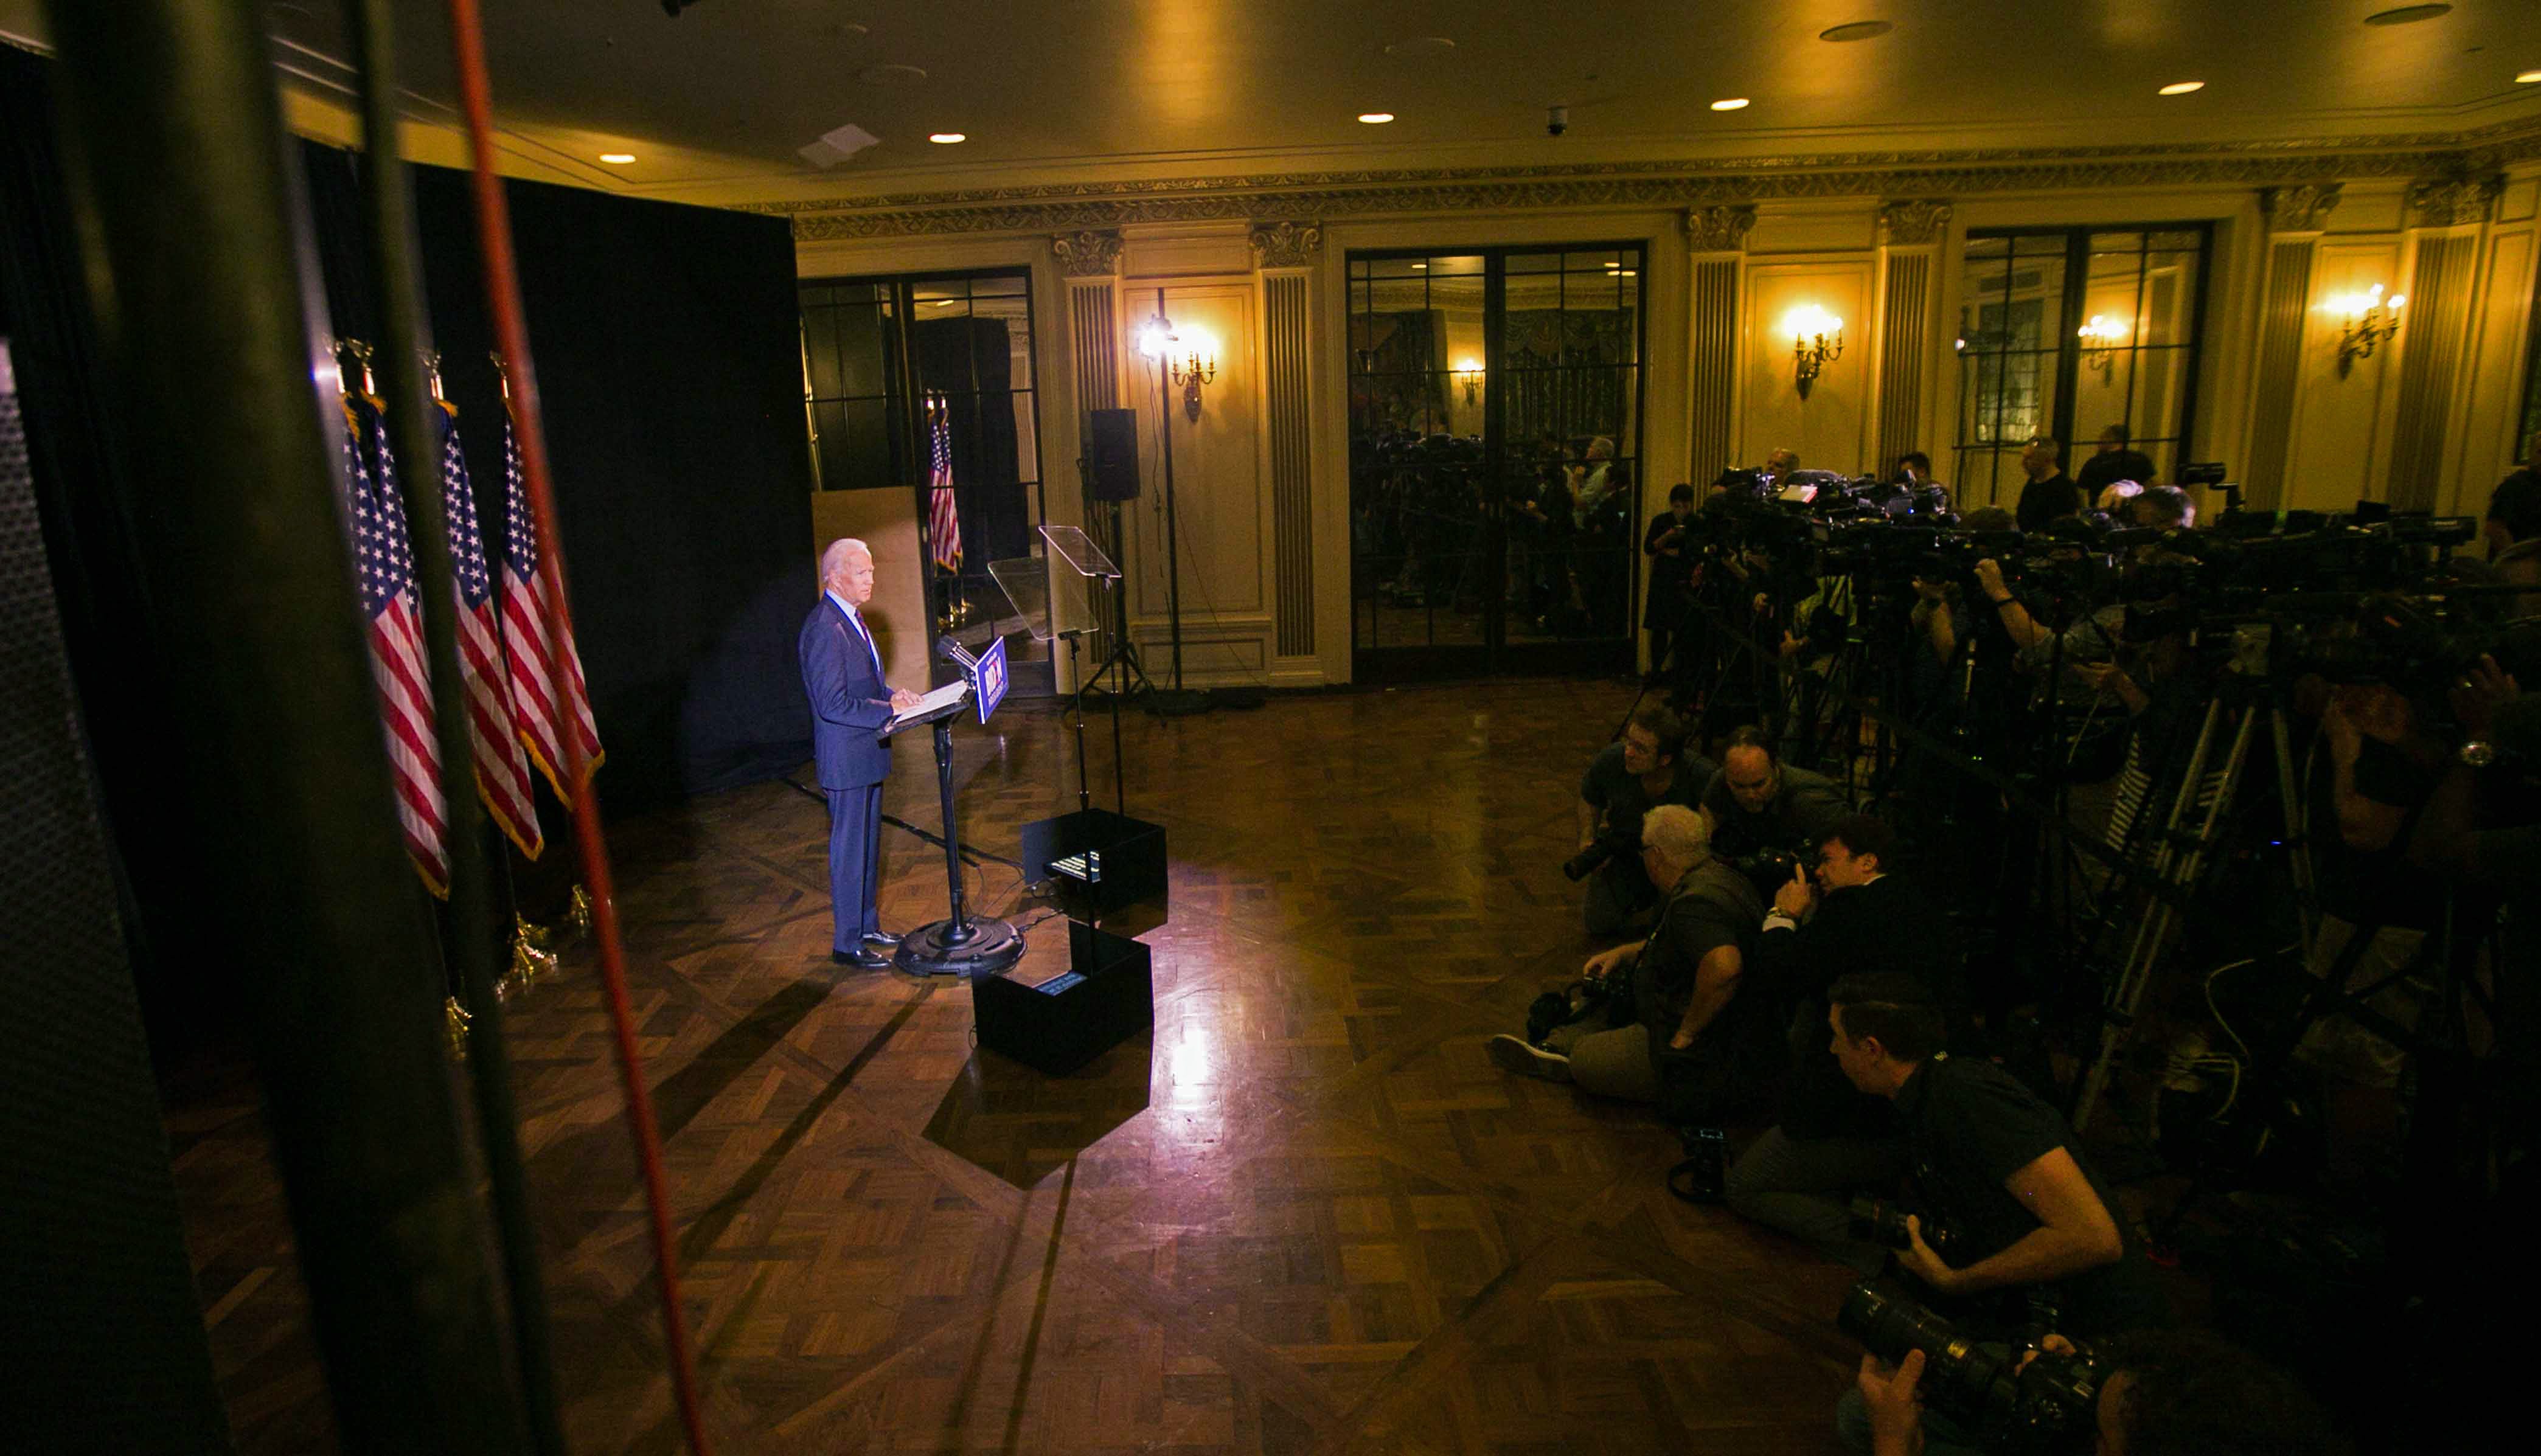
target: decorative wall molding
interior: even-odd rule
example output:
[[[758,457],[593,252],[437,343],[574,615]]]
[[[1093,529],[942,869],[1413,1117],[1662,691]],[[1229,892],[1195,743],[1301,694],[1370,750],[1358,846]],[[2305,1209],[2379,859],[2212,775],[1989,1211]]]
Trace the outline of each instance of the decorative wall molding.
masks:
[[[2300,384],[2301,358],[2319,238],[2294,233],[2272,242],[2265,279],[2244,479],[2250,505],[2262,508],[2281,506],[2287,496],[2286,471],[2291,448],[2291,424]]]
[[[1744,251],[1746,237],[1756,222],[1756,208],[1751,205],[1713,205],[1687,209],[1679,220],[1692,251],[1698,253],[1723,253]]]
[[[2260,204],[2270,232],[2321,232],[2330,213],[2340,200],[2341,185],[2335,182],[2274,186],[2261,189]]]
[[[2187,185],[2289,188],[2334,184],[2341,178],[2402,178],[2493,174],[2508,163],[2541,157],[2541,121],[2518,121],[2464,132],[2163,146],[1940,150],[1772,158],[1465,169],[1396,169],[1198,178],[1148,178],[748,204],[743,209],[791,217],[799,240],[970,233],[1068,233],[1149,222],[1244,220],[1327,225],[1333,219],[1414,212],[1459,213],[1556,208],[1702,209],[1775,199],[1873,195],[1962,196],[1999,191]]]
[[[1114,276],[1125,246],[1124,237],[1117,231],[1082,230],[1074,233],[1054,236],[1051,243],[1063,274],[1068,277]],[[799,220],[795,231],[798,239],[805,236]]]
[[[1260,269],[1311,266],[1323,250],[1323,232],[1318,224],[1283,221],[1266,226],[1257,226],[1250,232],[1249,240]]]
[[[1940,199],[1889,201],[1880,208],[1878,219],[1880,243],[1889,247],[1914,247],[1937,244],[1945,232],[1952,214],[1950,202]]]
[[[2487,222],[2505,182],[2502,175],[2480,177],[2450,176],[2421,181],[2410,187],[2406,200],[2410,227],[2436,228]]]
[[[2458,377],[2466,351],[2481,240],[2473,234],[2428,237],[2419,243],[2409,293],[2408,341],[2402,351],[2386,499],[2396,511],[2434,510],[2438,498]],[[2485,197],[2478,204],[2484,217]]]
[[[1316,651],[1312,489],[1312,405],[1310,386],[1314,330],[1307,274],[1288,272],[1263,279],[1265,388],[1272,519],[1272,573],[1275,585],[1275,650],[1282,657],[1312,656]],[[1256,232],[1257,251],[1265,251],[1266,266],[1286,266],[1270,262]]]
[[[1699,483],[1710,481],[1733,463],[1737,386],[1741,259],[1734,255],[1694,258],[1689,283],[1691,319],[1688,340],[1689,479]]]

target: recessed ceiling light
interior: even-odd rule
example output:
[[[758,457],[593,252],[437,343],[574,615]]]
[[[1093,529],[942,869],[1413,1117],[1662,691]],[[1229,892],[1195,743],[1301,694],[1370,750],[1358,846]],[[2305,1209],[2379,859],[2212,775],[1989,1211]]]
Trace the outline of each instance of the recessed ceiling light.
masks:
[[[1389,43],[1383,47],[1387,54],[1405,58],[1442,55],[1456,48],[1456,40],[1443,36],[1419,36]]]
[[[1751,104],[1749,99],[1743,98],[1717,100],[1709,104],[1709,109],[1716,111],[1727,111],[1745,109]]]
[[[1823,40],[1840,43],[1871,39],[1888,34],[1895,28],[1891,22],[1873,20],[1842,24],[1821,32],[1818,36]]]
[[[912,85],[926,81],[928,73],[920,67],[903,64],[878,64],[863,68],[856,75],[857,80],[866,85],[887,88]]]
[[[2162,96],[2175,96],[2189,94],[2203,89],[2206,83],[2199,81],[2184,81],[2169,84],[2159,88],[2158,94]]]
[[[1415,261],[1411,263],[1411,267],[1416,270],[1424,270],[1428,268],[1429,264],[1424,261]]]
[[[2530,84],[2541,83],[2541,69],[2523,71],[2514,77],[2514,81],[2518,84]]]
[[[2449,4],[2438,3],[2404,6],[2367,15],[2363,23],[2369,26],[2400,26],[2434,20],[2449,13],[2453,7]]]
[[[623,153],[606,153],[599,155],[598,160],[604,164],[615,165],[626,165],[634,163],[637,159],[633,154]]]
[[[967,140],[967,134],[960,132],[946,131],[929,134],[928,141],[938,144],[957,144]]]
[[[1382,124],[1392,122],[1395,118],[1394,113],[1381,111],[1371,111],[1358,114],[1356,118],[1359,122],[1367,124]]]

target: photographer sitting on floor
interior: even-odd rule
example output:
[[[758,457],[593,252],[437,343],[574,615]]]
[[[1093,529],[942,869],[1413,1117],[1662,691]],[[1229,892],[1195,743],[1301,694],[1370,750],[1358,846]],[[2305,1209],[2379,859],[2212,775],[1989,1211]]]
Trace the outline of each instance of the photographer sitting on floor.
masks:
[[[1763,901],[1746,878],[1711,853],[1704,816],[1680,804],[1652,808],[1641,822],[1641,862],[1653,883],[1669,887],[1654,927],[1644,941],[1604,951],[1584,963],[1582,994],[1571,1002],[1567,1022],[1547,1028],[1539,1046],[1513,1034],[1494,1037],[1487,1048],[1494,1063],[1509,1071],[1574,1084],[1596,1095],[1658,1104],[1671,1122],[1691,1123],[1756,1096],[1773,1069],[1774,1046],[1757,998],[1742,991],[1743,973],[1764,912]]]
[[[1851,1236],[1848,1200],[1854,1193],[1892,1191],[1908,1168],[1908,1155],[1889,1103],[1856,1089],[1834,1060],[1827,990],[1840,977],[1871,966],[1912,977],[1934,1005],[1955,1009],[1963,1004],[1955,930],[1939,906],[1890,869],[1899,862],[1894,831],[1866,814],[1840,819],[1821,845],[1814,890],[1803,870],[1781,889],[1761,933],[1751,979],[1773,1006],[1793,1008],[1787,1020],[1792,1068],[1783,1090],[1779,1120],[1754,1142],[1727,1175],[1726,1201],[1739,1214],[1791,1234],[1868,1275],[1885,1264],[1886,1250]]]
[[[1999,1291],[2047,1293],[2060,1309],[2060,1327],[2086,1338],[2167,1323],[2166,1300],[2108,1190],[2085,1161],[2065,1119],[2012,1076],[1989,1062],[1950,1057],[1943,1050],[1944,1014],[1915,978],[1894,974],[1847,976],[1828,990],[1835,1058],[1856,1088],[1891,1102],[1908,1146],[1916,1191],[1949,1259],[1933,1252],[1924,1215],[1911,1216],[1898,1264],[1942,1299],[1985,1320],[1991,1303],[1997,1323],[2017,1326],[2029,1317],[1988,1297]]]
[[[1834,781],[1814,772],[1780,764],[1764,729],[1751,726],[1735,729],[1722,749],[1720,765],[1702,794],[1700,807],[1709,822],[1713,852],[1732,859],[1760,849],[1794,850],[1817,843],[1847,806]]]
[[[2158,1332],[2124,1338],[2095,1352],[2103,1371],[2092,1411],[2095,1456],[2325,1456],[2338,1448],[2322,1411],[2290,1376],[2214,1335]],[[1921,1387],[1927,1360],[1919,1348],[1895,1368],[1865,1354],[1853,1390],[1839,1411],[1839,1430],[1848,1448],[1877,1456],[1972,1456],[1981,1448],[1961,1440],[1957,1422],[1924,1415]],[[2075,1347],[2062,1336],[2049,1334],[2040,1344],[2051,1354],[2072,1354]]]
[[[1660,703],[1645,702],[1632,713],[1621,740],[1601,750],[1581,778],[1577,808],[1578,851],[1563,867],[1565,874],[1588,882],[1583,917],[1588,934],[1615,935],[1657,903],[1660,891],[1644,870],[1639,851],[1642,817],[1653,807],[1667,802],[1692,807],[1715,768],[1708,760],[1685,754],[1687,731],[1680,717]]]

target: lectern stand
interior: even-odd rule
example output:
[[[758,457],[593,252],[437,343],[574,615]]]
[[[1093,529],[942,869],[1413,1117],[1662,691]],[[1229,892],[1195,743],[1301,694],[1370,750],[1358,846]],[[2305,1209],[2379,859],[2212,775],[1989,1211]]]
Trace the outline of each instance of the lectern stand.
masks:
[[[887,723],[883,736],[895,736],[920,724],[931,724],[938,777],[948,877],[949,917],[920,926],[905,934],[895,957],[897,966],[910,974],[970,977],[994,974],[1013,965],[1023,955],[1023,939],[1006,920],[993,917],[971,917],[966,910],[952,776],[952,719],[973,701],[973,688],[966,683],[951,685],[960,689]]]

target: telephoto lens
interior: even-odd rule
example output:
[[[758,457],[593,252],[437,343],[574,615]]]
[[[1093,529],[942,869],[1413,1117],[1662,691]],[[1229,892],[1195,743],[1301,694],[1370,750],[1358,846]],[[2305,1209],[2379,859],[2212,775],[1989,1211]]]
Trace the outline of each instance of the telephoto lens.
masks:
[[[1924,1243],[1936,1253],[1946,1254],[1953,1241],[1948,1227],[1900,1203],[1859,1196],[1850,1203],[1850,1233],[1852,1238],[1903,1251],[1911,1247],[1913,1236],[1906,1220],[1912,1213],[1919,1217],[1919,1231]]]
[[[1977,1342],[1895,1286],[1872,1279],[1853,1286],[1839,1313],[1839,1326],[1881,1359],[1895,1366],[1912,1350],[1924,1350],[1926,1363],[1918,1389],[1928,1406],[1970,1426],[1983,1449],[2012,1456],[2084,1451],[2093,1441],[2096,1399],[2106,1373],[2086,1349],[2069,1355],[2041,1352],[2022,1363],[2022,1352],[2007,1345]]]

